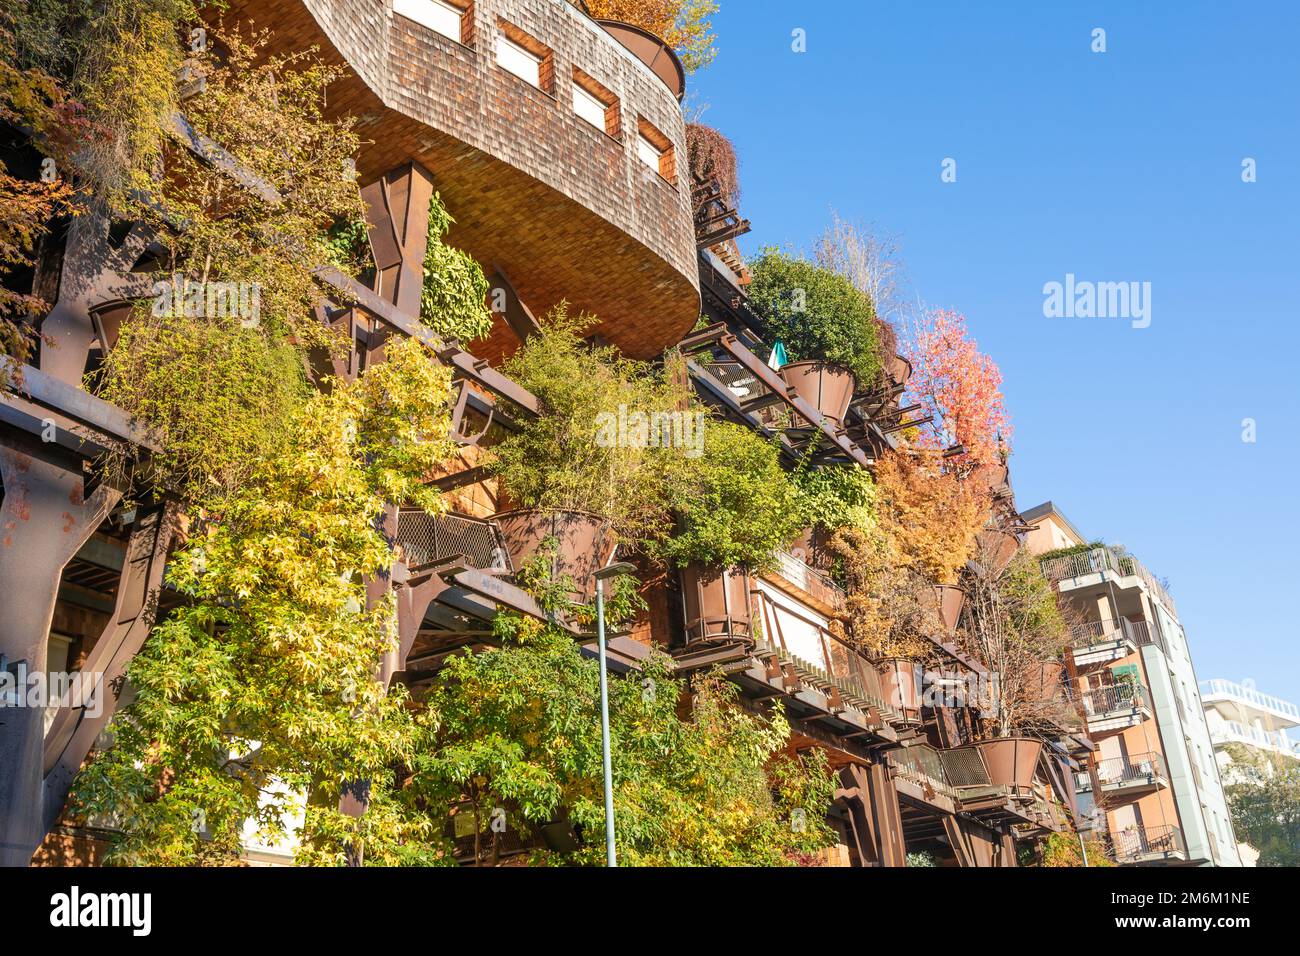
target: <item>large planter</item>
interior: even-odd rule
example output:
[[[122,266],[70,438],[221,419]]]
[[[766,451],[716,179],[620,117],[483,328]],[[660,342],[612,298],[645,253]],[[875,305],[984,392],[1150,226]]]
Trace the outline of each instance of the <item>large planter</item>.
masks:
[[[1033,688],[1036,695],[1034,699],[1039,702],[1062,700],[1064,696],[1064,690],[1068,677],[1064,664],[1056,661],[1046,661],[1039,665],[1036,684]]]
[[[537,555],[548,538],[553,536],[559,544],[550,564],[553,577],[568,575],[573,579],[577,594],[583,598],[594,593],[594,573],[605,565],[612,553],[613,544],[605,521],[597,516],[581,512],[562,511],[548,512],[529,510],[517,510],[498,514],[495,518],[515,569],[520,569],[528,561]]]
[[[910,378],[913,370],[912,365],[909,360],[900,355],[895,355],[889,363],[889,374],[891,378],[896,385],[904,385]]]
[[[740,569],[725,569],[691,563],[681,571],[686,638],[688,648],[739,642],[753,645],[748,575]]]
[[[919,720],[922,706],[922,669],[920,664],[913,660],[902,658],[888,658],[877,663],[881,679],[884,700],[886,704],[899,712],[908,720]]]
[[[993,574],[999,573],[1007,567],[1014,557],[1019,547],[1019,539],[1011,532],[991,528],[978,532],[977,539],[980,560],[987,563],[986,570]]]
[[[840,424],[846,415],[856,387],[856,379],[852,372],[840,365],[816,361],[805,361],[785,365],[779,371],[782,378],[794,391],[796,395],[808,403],[825,417]]]
[[[937,614],[947,634],[952,634],[956,630],[966,598],[966,592],[961,588],[954,585],[933,585]]]
[[[1043,746],[1042,741],[1024,737],[1005,737],[975,742],[974,747],[982,754],[992,785],[1027,789],[1031,788],[1037,765]]]

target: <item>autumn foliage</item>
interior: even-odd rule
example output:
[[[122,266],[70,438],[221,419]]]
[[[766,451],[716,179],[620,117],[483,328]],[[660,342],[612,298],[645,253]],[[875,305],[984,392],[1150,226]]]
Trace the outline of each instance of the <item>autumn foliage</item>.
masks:
[[[919,437],[922,447],[944,448],[960,444],[965,451],[953,463],[965,467],[998,462],[1001,452],[999,438],[1004,443],[1010,438],[1011,426],[1001,390],[1002,375],[992,359],[978,350],[977,344],[967,330],[965,317],[959,313],[946,310],[931,310],[911,328],[907,350],[915,367],[909,386],[916,399],[933,418],[932,426]]]
[[[887,453],[878,461],[876,478],[879,492],[879,518],[882,531],[894,545],[900,562],[940,584],[954,583],[958,573],[975,551],[977,533],[988,520],[989,502],[986,493],[972,483],[959,480],[957,474],[945,468],[938,452],[924,448],[908,451]]]
[[[686,71],[691,72],[708,65],[716,55],[709,17],[718,9],[714,0],[581,0],[573,0],[580,6],[584,6],[594,18],[615,20],[638,26],[660,37],[676,50]]]

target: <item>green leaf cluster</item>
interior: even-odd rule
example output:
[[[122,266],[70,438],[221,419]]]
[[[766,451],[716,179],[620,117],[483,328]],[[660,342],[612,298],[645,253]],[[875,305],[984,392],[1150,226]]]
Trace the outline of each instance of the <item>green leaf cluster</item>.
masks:
[[[401,692],[385,694],[373,677],[393,638],[395,614],[391,599],[367,607],[364,581],[388,569],[392,554],[376,523],[386,506],[411,504],[436,512],[442,503],[423,479],[449,451],[449,376],[414,339],[390,342],[386,359],[352,383],[337,382],[296,406],[273,453],[246,464],[242,481],[204,498],[188,541],[169,564],[168,582],[187,599],[156,628],[128,672],[136,696],[111,725],[116,741],[78,778],[75,797],[85,811],[116,815],[126,826],[114,858],[139,865],[234,861],[244,820],[252,818],[263,835],[284,836],[297,794],[311,794],[301,834],[308,846],[327,856],[337,853],[337,805],[344,781],[391,778],[391,767],[409,757],[419,730]],[[194,830],[196,813],[204,820],[203,834]]]
[[[782,341],[791,362],[818,360],[843,365],[856,375],[859,387],[866,388],[874,384],[882,367],[874,307],[869,297],[843,276],[808,261],[768,247],[750,265],[751,281],[748,291],[750,299],[765,319],[767,336],[771,342]]]
[[[421,319],[440,336],[465,341],[483,338],[491,331],[492,315],[485,306],[489,285],[478,262],[467,253],[444,243],[443,238],[455,222],[436,192],[431,200],[426,252],[424,261],[420,311]]]

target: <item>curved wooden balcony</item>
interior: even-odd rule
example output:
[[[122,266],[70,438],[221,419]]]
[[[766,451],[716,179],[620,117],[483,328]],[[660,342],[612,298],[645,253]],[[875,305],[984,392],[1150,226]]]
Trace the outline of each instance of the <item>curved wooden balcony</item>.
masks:
[[[650,358],[682,338],[699,316],[698,275],[681,105],[663,78],[613,34],[564,0],[450,0],[436,11],[432,0],[232,0],[223,20],[271,27],[271,51],[317,48],[326,60],[345,63],[352,73],[330,90],[329,111],[356,117],[364,144],[357,161],[362,184],[413,160],[432,172],[433,183],[457,221],[448,240],[476,257],[489,275],[502,275],[534,316],[562,300],[599,318],[595,332],[633,357]],[[519,327],[502,315],[490,339],[471,346],[475,354],[495,362],[518,346]],[[459,37],[446,36],[448,11],[460,10]],[[604,104],[605,129],[594,126],[591,103]],[[586,118],[578,112],[578,86],[588,97]],[[511,64],[535,70],[532,80],[521,77]],[[651,168],[647,143],[659,160]]]

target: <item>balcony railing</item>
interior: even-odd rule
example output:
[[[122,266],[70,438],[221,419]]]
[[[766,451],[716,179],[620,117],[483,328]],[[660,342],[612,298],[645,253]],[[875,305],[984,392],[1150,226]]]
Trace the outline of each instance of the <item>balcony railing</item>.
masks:
[[[1280,732],[1268,731],[1253,726],[1242,724],[1236,721],[1224,721],[1211,727],[1211,740],[1213,744],[1228,743],[1233,742],[1274,751],[1284,755],[1300,758],[1300,741],[1293,741]]]
[[[915,745],[887,753],[888,762],[896,775],[924,787],[928,785],[936,792],[956,800],[957,794],[949,782],[939,752],[928,745]]]
[[[1150,707],[1146,688],[1139,684],[1119,684],[1092,689],[1081,694],[1081,701],[1085,715],[1089,718],[1101,718],[1118,712]]]
[[[853,648],[828,633],[818,645],[824,650],[808,659],[790,653],[760,635],[756,635],[756,643],[760,649],[772,653],[794,665],[804,678],[813,683],[835,688],[848,704],[860,710],[873,707],[887,719],[895,719],[900,716],[888,703],[880,674],[870,661]]]
[[[1133,756],[1112,758],[1100,761],[1097,765],[1097,777],[1103,788],[1108,787],[1123,788],[1150,784],[1162,779],[1167,781],[1168,775],[1163,755],[1152,752]]]
[[[844,606],[847,594],[828,575],[787,552],[779,551],[776,556],[778,572],[783,579],[825,605],[838,609]]]
[[[1258,708],[1269,710],[1292,719],[1300,724],[1300,709],[1296,705],[1271,695],[1261,693],[1251,688],[1232,682],[1220,679],[1211,679],[1201,683],[1201,692],[1203,697],[1225,697],[1240,701]]]
[[[1098,547],[1081,552],[1042,560],[1041,567],[1044,575],[1053,582],[1106,571],[1110,571],[1121,576],[1137,576],[1156,597],[1162,601],[1172,614],[1177,615],[1176,605],[1164,586],[1133,556],[1121,553],[1112,548]]]
[[[1155,827],[1130,827],[1113,834],[1112,839],[1116,860],[1120,862],[1137,862],[1157,858],[1165,858],[1175,855],[1185,855],[1186,851],[1181,830],[1174,826],[1159,826]]]

